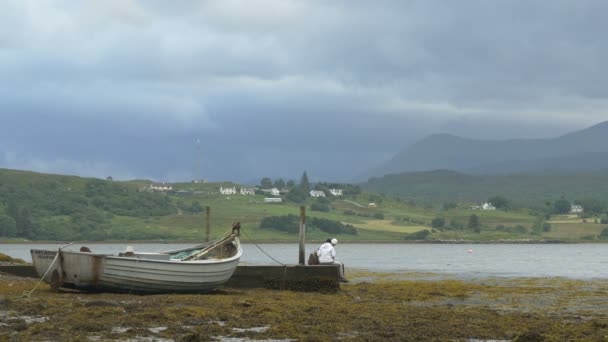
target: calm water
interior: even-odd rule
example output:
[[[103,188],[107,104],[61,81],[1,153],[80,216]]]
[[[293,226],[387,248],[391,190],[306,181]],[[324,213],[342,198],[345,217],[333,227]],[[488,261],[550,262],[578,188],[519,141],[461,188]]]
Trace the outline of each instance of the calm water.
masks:
[[[338,244],[337,249],[337,259],[344,262],[348,267],[380,272],[427,272],[464,277],[485,277],[489,276],[506,277],[562,277],[582,279],[608,278],[608,244],[486,244],[476,245],[454,244],[422,245],[404,244]],[[298,244],[261,244],[261,248],[273,257],[283,263],[294,264],[298,262]],[[42,244],[28,245],[6,244],[0,246],[0,252],[15,257],[30,261],[29,248],[56,249],[62,245],[55,244]],[[243,247],[244,252],[241,261],[248,264],[262,264],[270,265],[277,264],[254,245],[246,243]],[[160,252],[189,246],[189,244],[131,244],[138,251]],[[102,244],[86,243],[95,252],[114,254],[125,250],[126,244]],[[310,253],[318,245],[307,245],[306,252]],[[76,251],[82,244],[67,247]]]

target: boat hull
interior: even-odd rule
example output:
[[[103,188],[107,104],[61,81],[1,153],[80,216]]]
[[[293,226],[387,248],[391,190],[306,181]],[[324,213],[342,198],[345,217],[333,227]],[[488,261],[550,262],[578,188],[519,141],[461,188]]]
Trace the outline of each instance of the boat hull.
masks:
[[[156,260],[72,251],[63,251],[54,263],[58,252],[46,250],[31,250],[32,259],[37,272],[41,277],[46,274],[43,280],[51,284],[59,282],[62,287],[66,287],[94,291],[133,292],[144,293],[188,293],[207,292],[227,282],[234,272],[242,255],[239,247],[239,252],[231,258],[212,260],[181,261],[177,260]]]

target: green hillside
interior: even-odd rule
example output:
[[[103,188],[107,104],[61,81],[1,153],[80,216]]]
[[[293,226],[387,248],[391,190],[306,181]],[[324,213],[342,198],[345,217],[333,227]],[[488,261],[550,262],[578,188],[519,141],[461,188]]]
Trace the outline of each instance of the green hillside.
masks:
[[[377,178],[371,178],[368,182],[361,184],[362,188],[367,191],[399,196],[408,199],[440,202],[444,201],[477,202],[485,201],[495,195],[503,196],[522,206],[542,207],[547,200],[554,200],[564,197],[572,201],[590,199],[608,200],[608,172],[548,173],[523,173],[503,175],[489,175],[475,176],[447,170],[404,173],[387,175]]]
[[[118,181],[45,174],[0,169],[0,241],[44,240],[73,241],[86,240],[202,240],[205,234],[204,206],[210,206],[211,212],[212,238],[219,237],[237,220],[243,225],[243,241],[294,242],[298,240],[298,219],[300,203],[290,201],[299,190],[293,187],[290,193],[282,195],[283,203],[264,203],[265,195],[261,193],[251,196],[219,194],[219,187],[240,186],[230,183],[176,183],[172,192],[148,192],[149,180]],[[357,187],[345,185],[345,196],[320,199],[306,198],[307,216],[307,241],[321,241],[330,236],[335,236],[342,241],[376,241],[389,242],[453,240],[487,241],[504,240],[600,240],[607,235],[604,212],[594,216],[557,216],[545,211],[524,208],[492,211],[470,211],[470,200],[436,204],[428,201],[406,200],[371,192],[360,192]],[[429,182],[425,191],[427,198],[439,203],[442,193],[432,187]],[[459,175],[461,184],[466,182],[469,176]],[[316,188],[325,189],[330,185],[317,183]]]

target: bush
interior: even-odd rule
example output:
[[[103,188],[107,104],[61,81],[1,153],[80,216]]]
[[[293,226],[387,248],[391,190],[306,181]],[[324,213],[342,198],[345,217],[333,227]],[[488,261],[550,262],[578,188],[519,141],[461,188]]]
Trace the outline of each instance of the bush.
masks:
[[[456,230],[463,230],[464,228],[464,224],[461,222],[455,220],[451,220],[449,224],[449,227]]]
[[[342,213],[345,215],[352,216],[356,216],[357,214],[357,212],[353,210],[346,210]]]
[[[260,229],[272,229],[286,232],[291,234],[295,234],[299,233],[299,217],[295,215],[290,214],[285,216],[275,216],[263,218],[260,223]]]
[[[357,235],[358,233],[355,227],[351,225],[342,223],[338,221],[334,221],[326,219],[320,218],[313,218],[309,221],[311,224],[312,228],[316,228],[324,232],[332,234],[344,234]]]
[[[479,228],[481,225],[478,215],[472,214],[469,218],[468,222],[467,227],[473,229]]]
[[[328,212],[330,211],[330,207],[328,205],[319,203],[312,203],[310,207],[311,210],[313,211]]]
[[[601,233],[598,237],[598,238],[603,239],[608,239],[608,228],[604,228]]]
[[[425,240],[431,233],[430,231],[425,229],[420,231],[408,234],[407,234],[402,238],[405,240]]]
[[[282,231],[291,234],[295,234],[299,233],[299,228],[300,220],[299,216],[290,214],[285,216],[273,216],[264,218],[260,223],[260,229],[272,229]],[[336,221],[320,218],[310,218],[306,217],[307,224],[307,228],[313,229],[317,229],[330,234],[344,234],[357,235],[358,232],[354,226]]]
[[[318,197],[317,200],[318,203],[323,204],[330,204],[331,202],[331,200],[329,198],[325,197]]]
[[[457,208],[457,204],[453,202],[445,202],[447,203],[443,203],[442,208],[445,212],[446,211]]]
[[[383,213],[374,213],[373,216],[373,218],[383,220],[385,217]]]
[[[434,228],[441,228],[445,226],[445,218],[439,217],[435,218],[431,221],[431,226]]]

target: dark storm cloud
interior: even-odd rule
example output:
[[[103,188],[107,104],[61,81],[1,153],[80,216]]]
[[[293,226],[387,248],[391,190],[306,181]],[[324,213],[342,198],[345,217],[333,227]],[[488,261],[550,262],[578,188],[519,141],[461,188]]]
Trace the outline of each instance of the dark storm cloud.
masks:
[[[342,179],[354,176],[388,158],[406,144],[437,130],[480,137],[549,136],[606,120],[608,79],[603,65],[608,56],[608,45],[602,37],[608,26],[603,17],[608,8],[604,1],[334,1],[240,0],[167,2],[163,1],[15,1],[0,4],[0,167],[26,168],[44,171],[125,178],[190,179],[196,167],[196,139],[201,138],[204,176],[214,179],[254,179],[264,175],[296,178],[306,168],[313,179]]]

